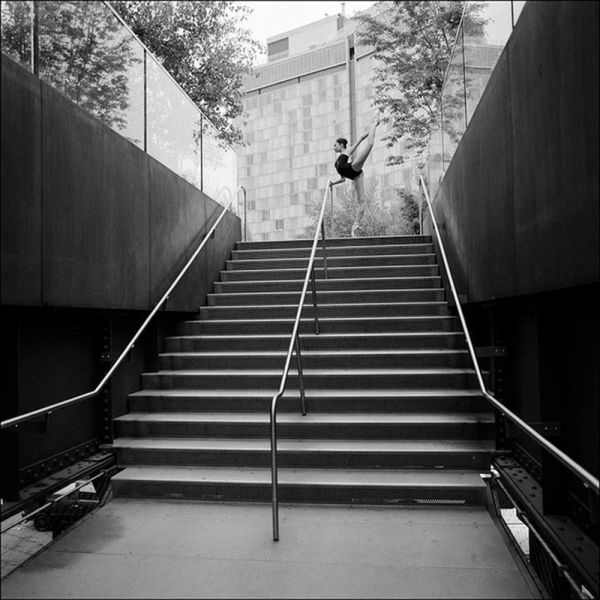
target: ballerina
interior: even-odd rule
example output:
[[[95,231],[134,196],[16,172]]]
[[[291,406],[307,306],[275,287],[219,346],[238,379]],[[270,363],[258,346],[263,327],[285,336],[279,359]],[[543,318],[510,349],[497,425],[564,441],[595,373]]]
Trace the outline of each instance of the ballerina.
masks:
[[[364,173],[362,168],[370,153],[373,148],[376,129],[381,119],[378,116],[373,119],[369,132],[362,135],[360,139],[352,146],[347,151],[348,140],[344,138],[338,138],[335,142],[333,148],[339,155],[335,162],[335,169],[342,178],[331,183],[334,185],[349,179],[353,181],[356,189],[358,201],[358,207],[357,214],[351,229],[351,237],[357,237],[357,231],[360,220],[364,214],[366,207],[366,201],[364,187]],[[366,138],[367,142],[361,149],[353,160],[349,160],[351,155],[357,150],[359,146]]]

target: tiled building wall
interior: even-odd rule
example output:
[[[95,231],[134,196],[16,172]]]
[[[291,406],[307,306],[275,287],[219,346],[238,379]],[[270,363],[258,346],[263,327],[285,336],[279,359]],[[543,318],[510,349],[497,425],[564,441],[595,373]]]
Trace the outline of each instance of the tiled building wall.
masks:
[[[341,66],[279,86],[271,91],[267,89],[249,93],[244,101],[248,117],[247,139],[250,145],[240,157],[240,182],[248,188],[248,229],[253,240],[292,238],[302,233],[311,220],[307,215],[309,204],[320,201],[328,180],[336,176],[333,166],[335,155],[332,150],[333,140],[349,130],[349,84],[345,67]]]

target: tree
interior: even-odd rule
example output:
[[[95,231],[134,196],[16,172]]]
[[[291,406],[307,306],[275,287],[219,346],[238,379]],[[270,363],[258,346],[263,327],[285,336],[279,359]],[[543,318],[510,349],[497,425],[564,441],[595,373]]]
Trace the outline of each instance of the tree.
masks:
[[[420,234],[420,225],[419,202],[413,193],[402,190],[396,190],[400,213],[403,220],[403,235],[416,235]]]
[[[392,202],[389,206],[382,206],[378,199],[378,187],[375,179],[368,181],[365,192],[367,208],[360,222],[360,236],[411,235],[419,232],[418,217],[418,205],[416,199],[410,194],[400,190],[396,190],[397,200]],[[332,218],[331,203],[328,198],[324,218],[326,238],[339,237],[349,237],[358,207],[357,195],[353,186],[334,186],[333,209],[333,221]],[[316,226],[321,207],[321,201],[310,203],[308,210],[312,221],[297,238],[313,238],[316,230]]]
[[[242,84],[243,76],[251,70],[255,57],[261,46],[242,25],[250,9],[240,3],[231,1],[172,1],[118,0],[111,3],[135,33],[156,57],[218,130],[219,139],[229,143],[243,144],[242,132],[243,102]]]
[[[372,77],[374,84],[374,105],[384,113],[384,122],[391,123],[391,129],[386,137],[388,149],[403,140],[407,148],[418,155],[425,149],[431,132],[437,119],[444,78],[463,11],[464,1],[420,1],[404,0],[391,2],[378,2],[379,12],[373,16],[368,14],[357,15],[359,41],[374,48],[374,57],[378,62]],[[444,112],[451,117],[453,112],[459,112],[463,98],[457,93],[444,98]],[[469,3],[469,28],[481,28],[484,22],[476,18],[480,5]],[[404,160],[402,155],[388,156],[387,165],[401,164]],[[451,135],[457,135],[452,131],[446,131]]]

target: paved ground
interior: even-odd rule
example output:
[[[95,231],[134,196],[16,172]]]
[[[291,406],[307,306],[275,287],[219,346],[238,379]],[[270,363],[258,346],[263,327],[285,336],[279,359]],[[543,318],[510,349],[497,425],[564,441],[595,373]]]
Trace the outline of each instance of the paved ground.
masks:
[[[540,598],[516,564],[501,535],[485,509],[467,507],[439,508],[280,506],[280,542],[272,542],[270,504],[216,504],[188,502],[115,499],[83,521],[79,526],[2,580],[2,598],[16,598],[357,598]]]

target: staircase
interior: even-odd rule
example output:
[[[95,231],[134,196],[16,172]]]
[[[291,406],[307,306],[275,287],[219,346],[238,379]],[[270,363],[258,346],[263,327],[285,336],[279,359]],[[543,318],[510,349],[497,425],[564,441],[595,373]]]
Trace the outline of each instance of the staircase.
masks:
[[[484,504],[485,487],[478,473],[487,470],[493,446],[493,417],[479,393],[458,319],[448,309],[431,240],[427,235],[327,240],[329,279],[323,279],[322,259],[317,258],[316,269],[321,334],[315,336],[312,301],[309,291],[300,326],[308,415],[301,416],[295,358],[278,412],[279,499],[283,502],[325,502],[383,504]],[[165,352],[160,355],[159,372],[142,374],[143,389],[129,396],[130,412],[116,419],[113,448],[122,471],[112,479],[115,496],[216,500],[267,501],[271,499],[270,476],[269,406],[280,381],[312,241],[239,242],[198,319],[181,323],[179,335],[165,339]]]

